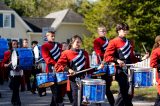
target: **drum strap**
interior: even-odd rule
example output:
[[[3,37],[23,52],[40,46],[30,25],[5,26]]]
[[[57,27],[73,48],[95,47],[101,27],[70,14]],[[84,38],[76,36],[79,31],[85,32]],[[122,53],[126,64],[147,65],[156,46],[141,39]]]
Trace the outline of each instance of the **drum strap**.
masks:
[[[160,73],[158,69],[158,79],[160,79]]]
[[[67,91],[71,91],[70,82],[69,78],[67,81]]]

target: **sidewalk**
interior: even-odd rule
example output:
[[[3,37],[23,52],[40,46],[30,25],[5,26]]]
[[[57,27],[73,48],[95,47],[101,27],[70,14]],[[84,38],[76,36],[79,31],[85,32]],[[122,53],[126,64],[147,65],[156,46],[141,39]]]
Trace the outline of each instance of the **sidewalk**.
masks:
[[[49,106],[51,99],[51,92],[49,88],[47,90],[47,96],[41,97],[38,96],[38,94],[32,94],[30,91],[20,92],[20,96],[22,104],[22,106]],[[2,94],[2,98],[0,98],[0,106],[12,106],[10,102],[11,97],[12,93],[8,87],[8,83],[6,82],[5,81],[4,85],[0,85],[0,91]],[[133,105],[136,106],[153,106],[154,104],[154,102],[140,101],[135,101],[135,99],[133,99]],[[64,97],[64,100],[65,106],[71,106],[67,97]],[[103,104],[101,105],[103,106],[109,106],[108,102],[107,102]],[[89,106],[96,106],[93,104],[91,105]]]

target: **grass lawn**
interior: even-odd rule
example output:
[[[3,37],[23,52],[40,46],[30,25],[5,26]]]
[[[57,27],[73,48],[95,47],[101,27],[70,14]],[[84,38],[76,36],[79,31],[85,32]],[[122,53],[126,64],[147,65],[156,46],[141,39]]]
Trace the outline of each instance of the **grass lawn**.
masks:
[[[157,94],[156,86],[151,86],[153,87],[143,88],[135,88],[134,91],[134,99],[142,101],[141,100],[147,101],[151,101],[154,102],[156,98]],[[118,83],[115,81],[112,82],[111,90],[112,90],[114,94],[118,93]]]

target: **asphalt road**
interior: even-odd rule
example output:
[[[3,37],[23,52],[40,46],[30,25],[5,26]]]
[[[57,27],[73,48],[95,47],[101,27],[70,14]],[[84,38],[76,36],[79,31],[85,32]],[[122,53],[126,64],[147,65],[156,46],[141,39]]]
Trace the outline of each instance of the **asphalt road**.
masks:
[[[37,94],[32,94],[30,91],[20,92],[20,96],[22,104],[22,106],[49,106],[51,99],[51,92],[49,88],[47,90],[47,95],[43,97],[39,97],[39,95]],[[0,85],[0,91],[2,95],[2,98],[0,98],[0,106],[12,106],[10,101],[11,99],[12,91],[9,89],[7,81],[6,83],[5,81],[4,85]],[[154,104],[154,102],[141,101],[135,100],[135,97],[133,100],[133,105],[136,106],[153,106]],[[70,105],[68,98],[66,97],[68,96],[64,97],[64,100],[65,106],[71,106],[71,103]],[[106,103],[103,103],[102,106],[109,106],[109,105],[106,99]],[[95,104],[91,104],[90,106],[96,106]],[[116,96],[115,97],[116,99]]]

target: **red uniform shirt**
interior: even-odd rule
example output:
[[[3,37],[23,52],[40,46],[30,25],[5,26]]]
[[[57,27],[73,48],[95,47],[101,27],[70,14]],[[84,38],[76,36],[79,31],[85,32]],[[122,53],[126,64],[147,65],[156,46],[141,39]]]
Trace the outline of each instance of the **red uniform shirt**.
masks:
[[[11,55],[11,51],[9,50],[7,50],[4,54],[4,58],[1,63],[1,67],[4,67],[4,64],[8,64],[10,60]]]
[[[89,57],[87,52],[82,50],[77,50],[79,51],[73,50],[64,50],[66,51],[62,52],[62,54],[55,66],[56,73],[57,72],[61,72],[65,70],[69,71],[68,70],[68,68],[70,68],[74,70],[75,71],[79,71],[84,69],[89,68]],[[67,84],[67,91],[70,91],[70,82],[68,79]]]
[[[84,69],[89,68],[89,57],[87,52],[82,50],[79,50],[78,52],[74,50],[64,50],[66,51],[62,52],[62,54],[57,63],[55,66],[55,68],[56,72],[60,72],[64,71],[66,67],[73,69],[75,71],[79,71]]]
[[[100,56],[103,61],[104,54],[109,41],[106,37],[98,37],[100,38],[96,38],[93,43],[94,45],[94,50],[96,53],[96,54]]]
[[[159,61],[160,62],[160,52],[160,48],[157,48],[153,50],[150,57],[150,66],[154,68],[158,68],[158,65],[159,64],[160,64],[160,63],[159,63],[157,62]]]
[[[138,61],[138,60],[135,56],[133,52],[133,48],[134,50],[133,45],[125,38],[117,37],[111,40],[110,41],[106,49],[104,56],[104,61],[109,62],[116,62],[117,59],[124,60],[126,64],[134,63]]]
[[[159,47],[153,50],[152,51],[150,58],[150,66],[157,69],[156,74],[156,80],[158,84],[157,85],[157,90],[160,95],[160,71],[159,73],[160,67],[160,48]]]
[[[58,43],[56,42],[47,42],[43,44],[42,47],[42,57],[44,58],[46,65],[46,71],[47,73],[51,71],[50,68],[50,66],[54,66],[58,60],[61,54],[62,49],[61,51],[62,46]]]

